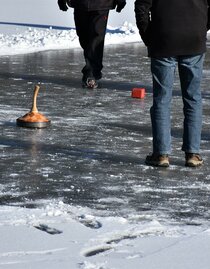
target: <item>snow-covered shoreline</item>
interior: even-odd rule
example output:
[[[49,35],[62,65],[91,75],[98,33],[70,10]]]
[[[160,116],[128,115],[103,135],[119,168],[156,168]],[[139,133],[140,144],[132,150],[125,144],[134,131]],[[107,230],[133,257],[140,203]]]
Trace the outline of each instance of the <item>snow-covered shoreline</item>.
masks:
[[[47,50],[54,50],[76,48],[80,48],[79,42],[76,33],[76,29],[64,30],[58,30],[50,28],[46,29],[30,27],[18,26],[10,26],[0,25],[0,30],[4,28],[4,32],[0,34],[0,56],[5,55],[10,55],[30,53]],[[126,22],[120,27],[115,28],[108,26],[106,37],[105,45],[117,44],[126,43],[137,42],[141,41],[137,28],[130,23]],[[9,31],[13,33],[7,33],[5,29]]]

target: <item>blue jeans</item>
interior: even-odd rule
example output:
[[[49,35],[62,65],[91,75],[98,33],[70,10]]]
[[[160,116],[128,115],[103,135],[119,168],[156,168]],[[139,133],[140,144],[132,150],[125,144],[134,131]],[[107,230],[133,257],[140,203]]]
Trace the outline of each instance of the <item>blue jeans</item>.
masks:
[[[182,150],[188,153],[199,153],[200,149],[201,132],[202,124],[202,99],[200,85],[201,84],[204,54],[193,56],[183,56],[163,58],[151,58],[151,69],[153,81],[153,104],[150,110],[152,126],[153,144],[153,153],[164,154],[171,154],[171,119],[170,115],[172,95],[173,86],[176,66],[178,66],[182,97],[183,102],[184,122],[183,139]]]

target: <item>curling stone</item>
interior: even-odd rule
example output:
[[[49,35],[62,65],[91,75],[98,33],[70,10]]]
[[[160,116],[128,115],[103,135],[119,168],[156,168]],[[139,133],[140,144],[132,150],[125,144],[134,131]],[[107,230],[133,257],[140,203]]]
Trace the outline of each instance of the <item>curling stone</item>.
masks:
[[[45,128],[49,126],[50,124],[50,120],[43,115],[38,112],[37,105],[37,97],[40,87],[37,85],[36,85],[34,90],[33,101],[31,111],[16,120],[17,125],[21,127],[34,128]]]

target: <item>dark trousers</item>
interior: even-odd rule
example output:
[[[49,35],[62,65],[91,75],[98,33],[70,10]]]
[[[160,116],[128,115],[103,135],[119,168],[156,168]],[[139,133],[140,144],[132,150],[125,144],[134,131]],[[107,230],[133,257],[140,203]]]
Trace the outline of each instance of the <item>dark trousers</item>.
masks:
[[[83,80],[90,78],[100,79],[102,76],[103,60],[104,42],[106,31],[107,23],[109,12],[109,10],[97,11],[86,11],[75,9],[74,12],[74,17],[77,35],[78,35],[80,44],[84,52],[85,64],[84,68],[82,70],[83,76]]]

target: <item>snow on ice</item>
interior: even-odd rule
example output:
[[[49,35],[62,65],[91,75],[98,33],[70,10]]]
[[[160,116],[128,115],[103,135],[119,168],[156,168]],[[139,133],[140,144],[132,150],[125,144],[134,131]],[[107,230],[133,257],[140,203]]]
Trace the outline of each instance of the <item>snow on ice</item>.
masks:
[[[69,268],[74,269],[171,269],[210,269],[209,255],[210,249],[210,230],[208,225],[197,225],[192,222],[188,225],[173,225],[166,221],[160,221],[157,216],[147,212],[139,214],[132,212],[124,216],[110,216],[101,214],[99,210],[86,207],[69,205],[59,200],[51,200],[47,201],[39,201],[39,205],[35,208],[25,208],[17,205],[9,206],[0,206],[0,268],[19,269],[56,269],[60,268],[65,269]],[[11,34],[4,30],[0,35],[0,56],[29,53],[48,50],[80,48],[75,29],[67,30],[44,29],[36,28],[16,27]],[[134,42],[141,42],[137,28],[126,21],[121,27],[117,28],[108,27],[106,38],[106,45],[119,44]],[[121,204],[126,207],[126,203],[123,199],[110,197],[101,197],[98,202]],[[149,192],[151,187],[134,185],[130,188],[136,189],[134,193]],[[5,191],[0,181],[0,193],[16,196],[15,185],[12,193],[10,189]],[[157,189],[156,194],[176,191],[173,187],[163,188]],[[44,177],[48,178],[52,168],[45,167],[42,172]],[[82,190],[72,185],[66,191],[80,191]],[[19,175],[14,172],[9,175],[14,179]],[[5,105],[1,104],[1,112],[5,114]],[[209,189],[208,182],[202,188]],[[13,83],[18,83],[18,79],[13,78]],[[0,149],[2,150],[8,145],[1,145]],[[8,114],[13,113],[12,118],[15,112],[9,110]],[[186,191],[188,182],[183,187]],[[114,190],[115,186],[109,186]],[[180,188],[180,192],[184,191]]]

